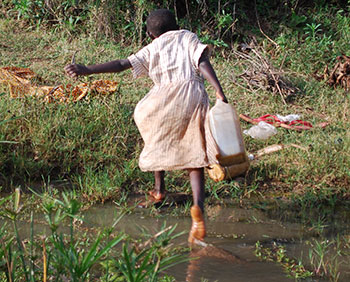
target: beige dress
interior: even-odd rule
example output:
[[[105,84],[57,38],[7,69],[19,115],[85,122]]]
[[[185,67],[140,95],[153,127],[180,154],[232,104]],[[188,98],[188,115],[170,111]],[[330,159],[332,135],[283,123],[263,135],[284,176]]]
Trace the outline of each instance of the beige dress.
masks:
[[[216,162],[217,147],[209,131],[208,113],[209,105],[208,95],[205,90],[203,80],[199,74],[198,65],[200,57],[207,46],[201,43],[195,34],[186,30],[178,30],[166,32],[136,53],[128,58],[132,66],[134,78],[147,74],[154,82],[154,86],[144,98],[137,104],[134,114],[134,118],[145,144],[139,159],[139,165],[142,171],[155,171],[205,167]]]

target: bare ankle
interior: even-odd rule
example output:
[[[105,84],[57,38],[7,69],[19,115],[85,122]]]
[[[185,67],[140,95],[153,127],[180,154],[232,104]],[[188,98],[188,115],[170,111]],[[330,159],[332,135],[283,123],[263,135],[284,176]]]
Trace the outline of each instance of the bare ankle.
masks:
[[[165,172],[163,171],[156,171],[154,172],[155,182],[154,189],[153,191],[157,193],[164,194],[165,192],[165,187],[164,178]]]

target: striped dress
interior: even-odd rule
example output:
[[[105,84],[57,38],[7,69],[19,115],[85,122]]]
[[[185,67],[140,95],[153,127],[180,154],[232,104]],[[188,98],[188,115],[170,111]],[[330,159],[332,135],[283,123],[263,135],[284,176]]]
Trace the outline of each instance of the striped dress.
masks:
[[[134,114],[134,118],[145,144],[139,159],[139,165],[142,171],[151,171],[170,170],[205,167],[216,162],[216,157],[218,150],[214,140],[210,133],[208,120],[209,100],[204,87],[203,78],[199,75],[198,65],[200,57],[207,46],[201,43],[195,34],[186,30],[167,31],[136,53],[128,57],[132,67],[134,78],[147,75],[154,81],[154,86],[144,98],[137,104]]]

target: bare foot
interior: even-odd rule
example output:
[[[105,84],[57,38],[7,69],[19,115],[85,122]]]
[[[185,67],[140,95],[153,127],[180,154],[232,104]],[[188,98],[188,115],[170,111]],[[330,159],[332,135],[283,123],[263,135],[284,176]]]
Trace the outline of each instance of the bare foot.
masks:
[[[188,241],[191,244],[195,243],[196,240],[203,241],[205,236],[206,236],[206,230],[203,215],[201,210],[199,206],[195,205],[191,207],[192,226],[189,234]]]
[[[164,191],[163,193],[159,191],[155,190],[151,190],[150,192],[149,190],[149,194],[154,200],[159,201],[161,201],[165,199],[166,194]]]

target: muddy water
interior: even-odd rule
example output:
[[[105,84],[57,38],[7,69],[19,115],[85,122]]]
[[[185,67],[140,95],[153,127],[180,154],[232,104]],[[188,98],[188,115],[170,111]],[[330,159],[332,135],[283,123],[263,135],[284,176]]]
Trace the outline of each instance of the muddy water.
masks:
[[[274,242],[281,244],[285,247],[288,256],[298,260],[302,258],[303,264],[307,263],[310,246],[304,242],[316,235],[313,230],[300,224],[273,219],[265,213],[257,210],[221,205],[212,205],[207,208],[206,212],[207,234],[206,243],[209,245],[205,248],[197,248],[191,251],[188,255],[197,259],[175,266],[166,272],[173,276],[179,281],[199,282],[204,281],[235,282],[248,281],[271,282],[296,281],[292,278],[289,278],[280,265],[274,262],[261,261],[254,255],[255,245],[257,241],[268,247]],[[189,231],[191,224],[190,216],[171,216],[174,208],[160,209],[158,214],[151,216],[149,209],[137,209],[131,213],[124,216],[117,225],[116,230],[124,232],[135,238],[139,238],[143,229],[147,229],[149,233],[154,234],[158,232],[166,221],[167,226],[177,224],[176,232]],[[90,229],[98,229],[112,225],[119,216],[116,206],[112,204],[107,204],[93,207],[84,212],[84,223],[82,227]],[[340,269],[341,274],[339,282],[350,281],[350,268],[349,255],[343,259]],[[187,247],[187,233],[181,237],[177,238],[174,245]],[[29,224],[23,224],[21,228],[23,233],[29,233]],[[45,224],[40,227],[36,224],[36,230],[45,233]],[[329,236],[330,240],[335,236],[334,232],[330,232]],[[320,279],[310,280],[305,281],[329,281]],[[40,221],[41,216],[37,215],[36,222]],[[346,230],[344,225],[342,232]],[[347,223],[348,230],[350,225]]]
[[[212,281],[229,282],[251,281],[268,282],[295,281],[295,279],[288,278],[282,267],[276,263],[260,261],[254,254],[255,244],[258,241],[267,246],[275,242],[283,244],[288,251],[288,255],[298,259],[304,257],[303,262],[305,262],[305,257],[308,253],[309,246],[304,245],[304,241],[312,237],[310,230],[299,224],[282,222],[268,218],[263,212],[232,207],[225,207],[217,205],[207,208],[207,228],[208,232],[206,242],[210,245],[206,248],[199,248],[190,252],[189,256],[198,258],[192,261],[178,265],[169,270],[168,273],[176,278],[176,281]],[[191,221],[189,216],[169,216],[167,211],[155,217],[149,215],[149,211],[140,210],[134,213],[127,215],[119,222],[117,228],[135,237],[140,236],[140,228],[144,228],[154,234],[159,231],[165,219],[168,225],[177,224],[177,232],[190,230]],[[89,227],[97,227],[110,226],[117,216],[116,208],[111,205],[92,207],[85,214],[85,219]],[[340,281],[350,281],[350,268],[349,263],[344,264]],[[186,246],[187,234],[177,239],[176,244]],[[316,281],[329,281],[319,279]]]

